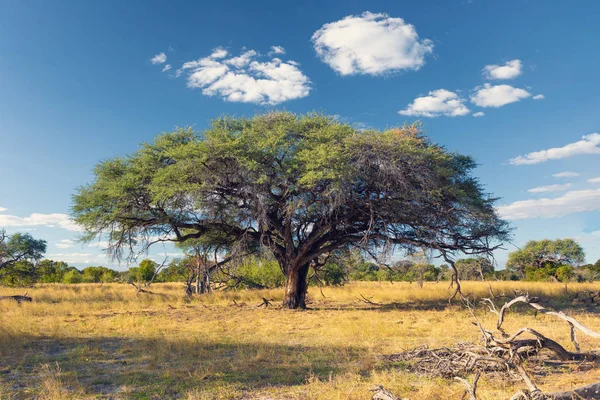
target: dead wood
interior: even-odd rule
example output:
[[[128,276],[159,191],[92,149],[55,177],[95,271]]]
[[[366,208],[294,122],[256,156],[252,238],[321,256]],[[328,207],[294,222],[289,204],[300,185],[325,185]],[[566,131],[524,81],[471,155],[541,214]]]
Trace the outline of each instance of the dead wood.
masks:
[[[479,379],[481,375],[481,371],[478,371],[474,378],[473,383],[471,384],[465,379],[459,377],[455,377],[454,379],[464,384],[466,389],[465,388],[465,393],[463,396],[463,400],[465,397],[465,395],[469,396],[469,400],[477,400],[476,394],[477,384]]]
[[[501,379],[521,381],[526,387],[513,395],[510,400],[593,399],[600,399],[600,382],[563,392],[543,393],[536,385],[532,377],[536,374],[558,372],[566,365],[575,365],[587,368],[592,367],[600,361],[600,350],[582,352],[576,337],[576,330],[590,337],[600,338],[600,334],[586,327],[574,318],[558,310],[550,310],[539,304],[539,300],[522,293],[515,293],[515,298],[506,302],[499,310],[492,299],[501,298],[490,290],[491,298],[483,299],[482,303],[493,313],[499,317],[496,324],[499,335],[485,328],[475,314],[474,307],[469,299],[463,297],[463,301],[471,313],[482,336],[482,344],[459,343],[454,346],[433,349],[423,346],[386,357],[392,362],[405,361],[407,370],[417,374],[455,379],[465,385],[465,395],[471,400],[476,400],[478,380],[482,373],[495,376]],[[577,351],[573,352],[566,349],[559,343],[536,330],[526,327],[520,329],[509,335],[502,327],[506,314],[510,307],[519,303],[526,303],[538,312],[556,317],[567,322],[570,329],[571,339]],[[473,373],[475,377],[472,384],[465,378]]]
[[[32,302],[32,298],[28,296],[26,296],[27,292],[25,295],[20,295],[4,296],[0,296],[0,300],[10,300],[15,301],[20,304],[22,302]]]
[[[377,386],[369,390],[373,392],[374,392],[372,399],[373,400],[401,400],[401,399],[397,397],[388,390],[383,387],[384,386],[378,385]]]

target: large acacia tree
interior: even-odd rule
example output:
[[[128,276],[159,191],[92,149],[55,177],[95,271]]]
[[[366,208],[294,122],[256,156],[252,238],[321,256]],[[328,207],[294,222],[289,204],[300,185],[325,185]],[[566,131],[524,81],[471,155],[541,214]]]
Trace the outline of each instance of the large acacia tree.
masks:
[[[491,252],[509,234],[506,224],[498,218],[493,205],[495,199],[486,194],[471,173],[476,163],[469,157],[452,153],[431,142],[414,126],[378,131],[374,130],[360,131],[331,117],[316,114],[300,115],[277,112],[248,118],[219,117],[201,134],[185,128],[158,136],[153,143],[145,144],[134,154],[105,161],[96,166],[94,182],[79,189],[74,197],[73,216],[85,229],[88,240],[107,233],[112,254],[118,256],[134,248],[162,240],[183,242],[219,232],[233,239],[241,248],[253,242],[270,249],[287,278],[284,305],[289,308],[305,307],[308,267],[337,248],[356,246],[373,255],[384,249],[398,248],[410,251],[420,248],[433,249],[448,259],[455,252],[482,254]]]

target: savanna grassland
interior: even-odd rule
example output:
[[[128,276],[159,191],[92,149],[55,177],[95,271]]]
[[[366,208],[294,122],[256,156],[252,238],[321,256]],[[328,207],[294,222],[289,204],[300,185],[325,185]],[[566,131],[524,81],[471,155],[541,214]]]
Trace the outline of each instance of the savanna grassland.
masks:
[[[123,284],[40,285],[27,290],[34,302],[18,304],[12,301],[0,301],[0,399],[96,399],[366,399],[371,397],[369,389],[380,383],[400,397],[412,399],[460,399],[464,391],[460,383],[439,378],[430,378],[409,373],[404,364],[387,361],[384,356],[422,345],[447,346],[460,342],[479,340],[480,335],[468,310],[457,305],[449,306],[447,300],[451,293],[447,282],[427,283],[421,290],[416,284],[400,283],[357,282],[340,287],[309,290],[309,310],[293,311],[280,309],[283,290],[217,292],[189,299],[184,296],[181,283],[151,285],[152,294],[136,292],[133,287]],[[594,310],[570,303],[570,294],[585,289],[600,290],[600,284],[569,284],[568,288],[559,283],[491,282],[495,292],[500,293],[519,289],[544,298],[596,331],[600,330],[600,320]],[[524,306],[510,312],[504,325],[509,332],[525,326],[536,329],[573,350],[566,322],[544,315],[536,315]],[[542,390],[567,389],[600,380],[599,370],[578,371],[574,366],[561,373],[534,377]],[[478,399],[509,398],[523,384],[489,379],[484,375],[479,382]],[[488,283],[465,282],[462,289],[478,298],[489,295]],[[484,325],[493,327],[495,317],[479,307],[476,313]],[[600,347],[597,340],[583,336],[579,338],[582,351]],[[24,290],[0,288],[0,295],[23,294]],[[263,297],[274,301],[270,307],[258,307]],[[372,300],[372,305],[359,300],[362,295]]]

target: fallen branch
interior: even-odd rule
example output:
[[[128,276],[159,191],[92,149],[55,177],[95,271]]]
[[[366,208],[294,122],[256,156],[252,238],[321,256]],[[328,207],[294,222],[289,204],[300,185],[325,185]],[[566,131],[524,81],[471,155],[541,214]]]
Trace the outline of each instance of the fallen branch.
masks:
[[[15,301],[20,304],[22,302],[32,302],[32,298],[25,295],[14,295],[10,296],[0,296],[0,300],[11,300]]]
[[[375,392],[372,398],[372,400],[401,400],[389,391],[382,386],[381,385],[377,385],[377,386],[371,389],[370,390],[370,391]]]
[[[476,394],[477,384],[479,379],[481,375],[481,371],[478,371],[474,378],[473,384],[471,384],[465,379],[458,377],[454,377],[454,379],[464,384],[466,388],[465,391],[465,395],[469,395],[469,400],[477,400]],[[463,398],[464,400],[464,396],[463,394]]]

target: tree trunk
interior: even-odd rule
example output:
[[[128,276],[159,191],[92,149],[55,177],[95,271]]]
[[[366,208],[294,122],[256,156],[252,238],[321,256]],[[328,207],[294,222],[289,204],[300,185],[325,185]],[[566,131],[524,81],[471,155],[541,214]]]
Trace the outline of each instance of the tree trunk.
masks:
[[[306,301],[307,283],[307,277],[309,266],[308,264],[297,267],[288,269],[287,274],[287,280],[283,304],[288,309],[306,308],[305,299]]]

